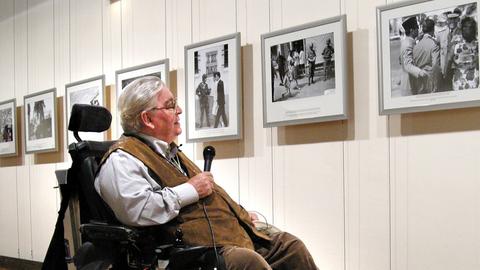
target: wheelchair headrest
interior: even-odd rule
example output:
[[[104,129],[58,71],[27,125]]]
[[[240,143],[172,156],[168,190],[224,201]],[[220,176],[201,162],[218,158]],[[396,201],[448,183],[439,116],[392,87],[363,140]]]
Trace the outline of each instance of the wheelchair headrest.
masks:
[[[110,112],[105,108],[101,106],[97,106],[85,104],[74,104],[72,108],[71,114],[69,122],[68,130],[72,131],[93,132],[102,132],[106,130],[110,127],[112,116]]]

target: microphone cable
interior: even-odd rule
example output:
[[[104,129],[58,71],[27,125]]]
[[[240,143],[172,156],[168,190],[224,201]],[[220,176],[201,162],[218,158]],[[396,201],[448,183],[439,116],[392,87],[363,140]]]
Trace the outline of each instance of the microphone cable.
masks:
[[[206,208],[205,201],[202,201],[203,210],[205,217],[207,220],[209,228],[211,235],[213,247],[215,255],[215,262],[216,260],[215,266],[217,266],[213,269],[217,269],[217,268],[219,264],[219,260],[217,250],[216,243],[211,222],[208,215]]]

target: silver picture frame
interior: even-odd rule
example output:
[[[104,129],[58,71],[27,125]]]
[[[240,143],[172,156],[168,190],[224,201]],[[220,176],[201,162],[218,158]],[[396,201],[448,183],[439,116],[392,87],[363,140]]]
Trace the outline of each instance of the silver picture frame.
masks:
[[[54,152],[58,150],[57,117],[57,111],[56,88],[52,88],[44,91],[42,91],[24,96],[24,137],[25,153],[27,154],[49,152]]]
[[[242,138],[242,92],[241,69],[241,34],[235,33],[188,45],[184,47],[185,58],[185,92],[186,138],[186,142],[198,142],[228,140],[234,140]]]
[[[379,114],[383,115],[408,113],[480,106],[480,93],[478,83],[478,34],[465,37],[461,32],[462,22],[466,17],[465,26],[478,28],[478,16],[476,12],[479,1],[445,0],[421,0],[400,2],[377,7],[377,31]],[[464,46],[466,40],[473,38],[476,45]],[[426,58],[420,55],[431,55]]]
[[[348,84],[346,46],[346,15],[341,15],[272,32],[261,35],[263,96],[263,126],[268,127],[292,125],[347,119],[347,88]]]
[[[101,75],[71,83],[65,85],[65,106],[66,126],[65,126],[67,134],[67,146],[76,141],[72,132],[68,130],[68,127],[70,118],[71,110],[74,104],[87,104],[99,106],[105,106],[105,75]],[[91,132],[79,132],[80,137],[85,140],[104,141],[106,132],[99,133]]]
[[[17,124],[16,103],[16,99],[11,99],[1,102],[0,103],[0,157],[10,157],[18,155],[18,147]]]
[[[115,74],[116,90],[116,99],[117,101],[125,86],[132,81],[140,77],[147,76],[154,76],[158,77],[169,87],[169,58],[160,60],[119,70],[117,70]],[[117,137],[119,137],[123,132],[120,122],[119,116],[117,116],[115,122],[116,120],[116,125]]]

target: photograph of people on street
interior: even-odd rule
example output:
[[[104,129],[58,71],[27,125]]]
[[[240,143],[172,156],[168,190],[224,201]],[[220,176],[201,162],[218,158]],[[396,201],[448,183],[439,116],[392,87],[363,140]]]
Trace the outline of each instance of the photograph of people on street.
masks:
[[[408,16],[389,19],[391,98],[435,93],[440,92],[473,89],[479,89],[478,33],[477,2],[454,6]]]
[[[325,34],[275,45],[270,47],[271,61],[271,80],[272,102],[311,97],[334,93],[335,87],[335,82],[334,33],[330,32]]]
[[[229,117],[228,102],[229,92],[228,85],[230,72],[229,69],[229,52],[228,43],[216,46],[194,52],[194,76],[195,98],[195,130],[226,127],[229,127]]]
[[[0,143],[9,142],[13,141],[13,129],[12,108],[8,108],[4,109],[0,109]]]
[[[41,99],[26,103],[26,109],[28,125],[28,140],[30,141],[53,137],[53,130],[52,113],[54,109],[53,99]]]

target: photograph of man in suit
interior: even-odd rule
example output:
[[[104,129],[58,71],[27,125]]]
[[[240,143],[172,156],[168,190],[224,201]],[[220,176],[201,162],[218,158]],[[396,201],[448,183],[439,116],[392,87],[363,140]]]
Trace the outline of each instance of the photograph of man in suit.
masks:
[[[216,114],[214,128],[217,128],[220,122],[220,117],[222,118],[223,124],[224,127],[228,127],[228,121],[225,110],[225,101],[224,84],[222,80],[220,79],[221,75],[220,72],[216,71],[218,72],[214,72],[214,81],[216,85],[217,93],[217,106],[218,106]]]

